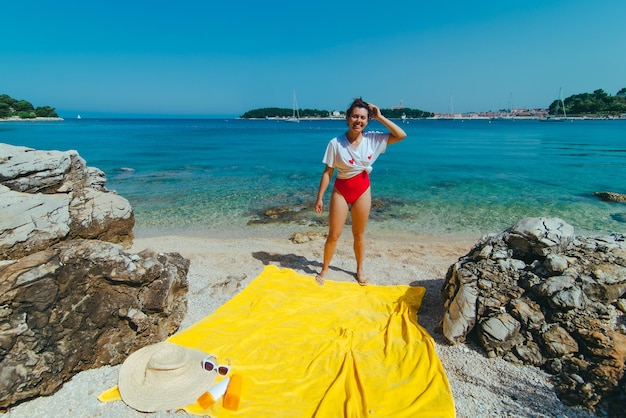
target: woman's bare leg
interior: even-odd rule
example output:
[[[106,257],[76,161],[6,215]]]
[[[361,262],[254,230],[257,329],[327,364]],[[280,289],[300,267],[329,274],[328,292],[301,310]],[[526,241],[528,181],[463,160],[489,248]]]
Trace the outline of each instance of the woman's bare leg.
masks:
[[[340,237],[346,221],[349,207],[345,199],[340,193],[333,189],[329,206],[329,230],[327,239],[324,248],[324,260],[322,270],[316,277],[318,284],[323,285],[325,276],[328,271],[332,258],[336,250],[337,243]]]
[[[360,284],[366,284],[370,280],[365,276],[363,268],[365,249],[365,244],[364,240],[365,232],[371,209],[371,191],[369,187],[352,206],[351,212],[352,218],[352,231],[354,242],[354,252],[357,266],[356,270],[357,280]]]

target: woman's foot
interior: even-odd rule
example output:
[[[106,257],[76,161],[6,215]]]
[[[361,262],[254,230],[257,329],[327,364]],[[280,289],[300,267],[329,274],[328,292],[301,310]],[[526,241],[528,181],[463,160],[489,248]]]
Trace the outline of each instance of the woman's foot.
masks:
[[[323,286],[325,283],[325,278],[319,274],[315,276],[315,280],[318,285]]]
[[[370,278],[365,276],[361,276],[357,275],[356,278],[359,285],[364,286],[368,284],[370,280]]]

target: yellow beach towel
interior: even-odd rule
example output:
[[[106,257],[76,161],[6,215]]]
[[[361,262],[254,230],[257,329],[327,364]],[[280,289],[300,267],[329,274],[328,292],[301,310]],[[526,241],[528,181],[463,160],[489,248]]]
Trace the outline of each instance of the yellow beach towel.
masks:
[[[325,286],[318,286],[312,277],[299,274],[291,270],[267,266],[264,271],[239,294],[206,318],[170,337],[167,341],[218,355],[219,360],[232,359],[232,371],[243,377],[241,399],[237,410],[227,410],[219,401],[206,411],[196,404],[184,408],[188,413],[224,417],[455,417],[454,402],[446,375],[434,348],[432,337],[417,323],[417,312],[425,292],[423,287],[395,286],[368,286],[327,280]]]

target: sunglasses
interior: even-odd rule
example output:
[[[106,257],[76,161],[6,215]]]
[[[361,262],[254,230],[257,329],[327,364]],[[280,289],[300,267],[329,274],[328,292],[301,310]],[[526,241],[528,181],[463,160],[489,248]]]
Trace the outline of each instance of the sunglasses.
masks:
[[[231,363],[230,359],[225,359],[228,361],[228,365],[219,365],[217,362],[217,356],[211,355],[202,360],[202,366],[204,370],[210,372],[215,370],[218,374],[222,376],[226,376],[229,372],[231,367]]]

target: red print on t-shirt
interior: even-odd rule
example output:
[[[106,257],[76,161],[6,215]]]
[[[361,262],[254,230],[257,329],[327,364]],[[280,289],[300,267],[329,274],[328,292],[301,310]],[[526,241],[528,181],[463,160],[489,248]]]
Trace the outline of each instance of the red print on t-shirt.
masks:
[[[368,158],[368,160],[371,160],[372,156],[373,155],[369,155]]]
[[[349,162],[350,164],[354,164],[354,160],[352,159],[350,159]]]

